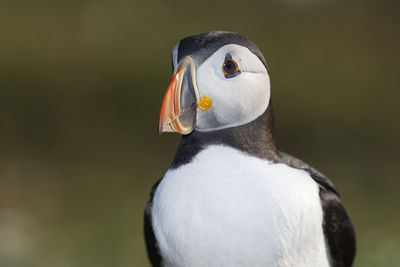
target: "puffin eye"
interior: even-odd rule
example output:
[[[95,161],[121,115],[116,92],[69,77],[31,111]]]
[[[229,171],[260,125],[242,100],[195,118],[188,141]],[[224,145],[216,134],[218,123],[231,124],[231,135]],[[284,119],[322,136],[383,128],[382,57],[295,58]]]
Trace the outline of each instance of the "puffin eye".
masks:
[[[231,78],[236,76],[240,74],[240,70],[238,64],[234,61],[229,53],[226,56],[225,60],[222,67],[222,70],[225,76],[225,78]]]

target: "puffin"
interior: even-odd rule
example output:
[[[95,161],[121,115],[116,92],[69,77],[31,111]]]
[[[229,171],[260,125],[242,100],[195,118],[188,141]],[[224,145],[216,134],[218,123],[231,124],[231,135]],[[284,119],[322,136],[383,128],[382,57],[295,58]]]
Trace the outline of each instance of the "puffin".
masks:
[[[265,58],[258,47],[245,36],[231,32],[215,31],[186,37],[176,44],[172,51],[173,77],[166,91],[162,102],[158,127],[159,133],[168,132],[181,133],[182,137],[171,165],[164,175],[153,187],[145,208],[144,231],[148,258],[153,266],[195,267],[200,266],[252,266],[285,267],[289,266],[342,267],[352,266],[356,248],[354,229],[339,197],[337,189],[327,177],[306,163],[277,149],[274,132],[274,115],[271,101],[270,78]]]

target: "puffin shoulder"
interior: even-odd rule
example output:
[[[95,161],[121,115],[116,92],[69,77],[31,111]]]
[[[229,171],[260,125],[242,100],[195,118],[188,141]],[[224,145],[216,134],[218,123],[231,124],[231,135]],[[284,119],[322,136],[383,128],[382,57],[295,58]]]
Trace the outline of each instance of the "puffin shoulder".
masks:
[[[297,158],[294,157],[283,152],[280,151],[278,152],[280,157],[277,161],[280,163],[283,163],[291,167],[307,171],[310,175],[318,184],[320,188],[322,187],[326,190],[338,196],[339,196],[339,194],[333,183],[323,174],[311,166]]]
[[[323,211],[323,229],[326,241],[328,245],[331,263],[333,267],[350,267],[352,264],[354,259],[356,248],[354,229],[348,216],[343,206],[339,197],[339,194],[332,182],[324,175],[320,172],[304,162],[294,157],[282,152],[279,152],[280,157],[278,161],[294,168],[301,169],[307,171],[315,182],[318,184],[320,190],[319,194]]]

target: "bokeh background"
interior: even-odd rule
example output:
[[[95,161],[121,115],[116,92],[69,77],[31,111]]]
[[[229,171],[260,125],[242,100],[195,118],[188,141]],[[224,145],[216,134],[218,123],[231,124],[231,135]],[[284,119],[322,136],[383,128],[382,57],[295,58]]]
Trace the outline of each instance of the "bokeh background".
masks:
[[[160,103],[171,76],[170,52],[176,42],[188,35],[213,30],[227,30],[242,33],[259,45],[269,64],[276,121],[277,142],[281,150],[301,158],[329,176],[337,186],[356,229],[358,244],[355,266],[400,266],[400,200],[399,133],[400,1],[290,0],[262,1],[130,1],[123,0],[104,1],[4,1],[0,2],[0,267],[103,267],[148,266],[142,232],[142,215],[151,187],[167,171],[181,136],[170,134],[157,135],[157,122]]]

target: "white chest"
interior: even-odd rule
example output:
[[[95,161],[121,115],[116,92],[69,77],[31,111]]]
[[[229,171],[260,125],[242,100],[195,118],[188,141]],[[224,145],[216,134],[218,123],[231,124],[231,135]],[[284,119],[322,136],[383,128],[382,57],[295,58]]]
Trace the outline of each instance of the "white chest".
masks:
[[[198,154],[192,162],[177,169],[168,171],[159,185],[153,200],[152,218],[154,231],[166,266],[316,266],[321,267],[329,265],[322,227],[323,216],[319,196],[318,186],[306,172],[289,167],[283,164],[276,164],[249,156],[232,148],[223,146],[211,146]]]

